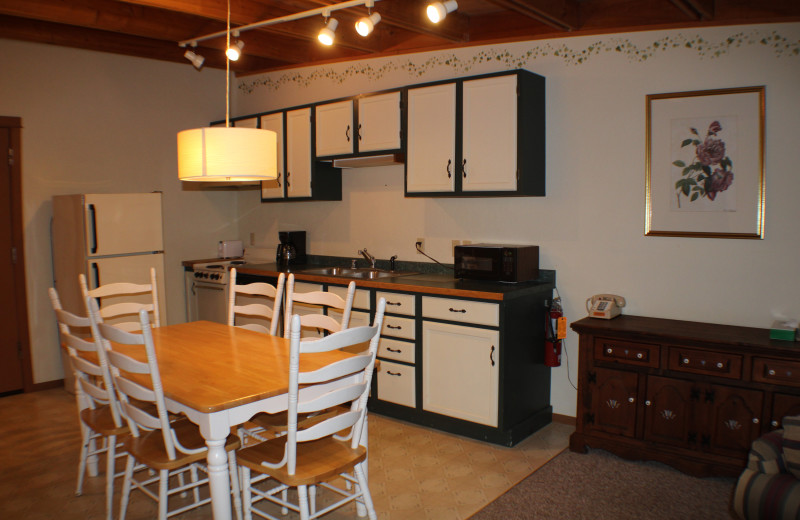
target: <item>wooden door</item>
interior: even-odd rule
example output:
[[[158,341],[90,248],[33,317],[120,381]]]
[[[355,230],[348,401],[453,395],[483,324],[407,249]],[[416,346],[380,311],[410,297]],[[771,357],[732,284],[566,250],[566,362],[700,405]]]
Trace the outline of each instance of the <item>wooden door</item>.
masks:
[[[359,152],[399,149],[401,148],[401,110],[400,91],[391,93],[364,97],[358,100],[358,124],[357,131]]]
[[[585,428],[587,432],[592,430],[632,437],[636,434],[636,417],[638,385],[638,376],[636,372],[597,368],[589,374],[587,396],[589,404],[589,414]]]
[[[273,180],[261,182],[261,199],[278,199],[283,198],[284,194],[285,173],[284,148],[284,116],[283,112],[272,113],[261,117],[261,128],[275,132],[277,136],[277,178]]]
[[[315,130],[316,134],[315,156],[319,157],[352,154],[354,150],[355,134],[353,126],[353,100],[339,102],[320,105],[315,106],[316,122]]]
[[[741,456],[743,461],[750,448],[751,444],[760,434],[761,429],[760,420],[762,413],[763,391],[718,385],[709,385],[702,397],[703,403],[707,404],[708,412],[703,411],[695,420],[699,420],[701,416],[708,421],[701,437],[701,447],[711,452],[734,456]]]
[[[699,435],[696,427],[693,423],[692,402],[697,400],[699,392],[691,381],[680,380],[655,376],[649,376],[647,380],[647,394],[645,413],[645,440],[669,444],[682,447],[694,447]]]
[[[782,419],[787,416],[791,416],[800,415],[800,396],[778,393],[774,393],[772,411],[768,426],[769,430],[782,428]]]
[[[23,390],[29,377],[28,340],[24,261],[22,243],[20,170],[20,150],[19,139],[21,123],[20,118],[0,117],[0,150],[3,156],[0,164],[0,273],[0,328],[3,332],[0,336],[0,395]]]

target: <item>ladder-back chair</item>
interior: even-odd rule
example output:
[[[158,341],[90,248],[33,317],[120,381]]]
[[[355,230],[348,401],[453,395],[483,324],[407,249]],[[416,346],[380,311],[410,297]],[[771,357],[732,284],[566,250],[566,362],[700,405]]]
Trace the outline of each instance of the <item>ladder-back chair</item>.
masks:
[[[264,282],[259,282],[247,284],[237,284],[237,273],[236,268],[231,268],[229,273],[228,296],[228,310],[227,315],[228,325],[276,335],[279,329],[281,303],[286,277],[281,272],[275,286]],[[237,323],[237,316],[246,320],[269,321],[269,329],[265,326],[256,322],[246,323]]]
[[[139,328],[138,313],[142,308],[152,314],[152,326],[157,327],[161,325],[160,318],[157,280],[155,268],[150,267],[150,283],[144,284],[137,284],[125,282],[108,283],[90,290],[84,273],[79,274],[79,282],[84,300],[90,296],[98,301],[101,316],[105,322],[127,331],[135,331]]]

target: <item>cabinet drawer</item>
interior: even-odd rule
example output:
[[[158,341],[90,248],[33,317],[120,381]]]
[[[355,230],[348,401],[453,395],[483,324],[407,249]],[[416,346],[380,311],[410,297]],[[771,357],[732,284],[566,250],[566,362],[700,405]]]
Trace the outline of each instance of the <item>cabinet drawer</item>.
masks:
[[[499,326],[499,308],[498,304],[472,301],[451,299],[426,296],[422,298],[423,312],[424,317],[444,320],[493,326]]]
[[[594,345],[594,356],[596,361],[610,361],[625,364],[658,368],[660,363],[659,359],[660,349],[660,345],[622,341],[613,339],[603,338],[596,338]]]
[[[368,312],[352,310],[351,313],[348,328],[351,328],[363,326],[370,326],[370,315]],[[343,311],[336,309],[329,309],[327,314],[341,323],[343,318]]]
[[[669,346],[669,369],[675,371],[709,375],[733,379],[741,379],[742,373],[742,356],[733,354],[674,346]]]
[[[353,308],[369,310],[370,308],[370,291],[367,289],[359,289],[357,288],[354,295]],[[347,294],[347,287],[335,286],[329,286],[328,291],[346,300]]]
[[[382,297],[386,299],[386,312],[414,316],[415,314],[415,294],[403,294],[378,291],[376,294],[376,302]]]
[[[382,335],[384,335],[406,339],[413,340],[415,339],[415,320],[413,319],[385,315],[384,318],[382,330]]]
[[[384,359],[391,359],[412,364],[415,363],[415,345],[414,343],[388,338],[381,338],[380,341],[377,356]]]
[[[414,408],[416,406],[415,383],[415,367],[386,361],[382,361],[378,369],[377,382],[377,398],[382,400]]]
[[[756,357],[753,362],[753,373],[752,378],[754,381],[787,386],[800,387],[800,362],[785,360]]]

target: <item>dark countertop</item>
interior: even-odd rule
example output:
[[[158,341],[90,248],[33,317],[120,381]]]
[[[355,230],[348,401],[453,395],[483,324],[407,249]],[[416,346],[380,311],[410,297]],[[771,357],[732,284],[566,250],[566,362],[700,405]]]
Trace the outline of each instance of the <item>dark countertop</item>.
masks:
[[[543,270],[539,280],[514,284],[508,283],[454,279],[452,274],[438,273],[423,273],[368,280],[355,279],[357,286],[385,290],[412,292],[439,295],[467,297],[501,301],[514,298],[545,287],[553,287],[554,271]],[[303,270],[320,267],[318,264],[293,266],[289,268],[272,263],[264,264],[247,264],[236,267],[238,273],[271,277],[276,277],[282,272],[287,274],[294,273],[296,280],[323,283],[347,285],[352,279],[344,277],[335,277],[303,273]]]

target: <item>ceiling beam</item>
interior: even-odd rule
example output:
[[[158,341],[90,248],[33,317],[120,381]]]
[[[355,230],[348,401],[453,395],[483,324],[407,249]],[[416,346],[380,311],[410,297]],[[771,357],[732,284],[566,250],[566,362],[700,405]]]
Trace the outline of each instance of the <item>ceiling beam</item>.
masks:
[[[710,20],[714,18],[714,0],[670,0],[671,2],[689,17],[695,20]]]
[[[573,31],[579,29],[578,20],[578,4],[577,0],[487,0],[490,2],[505,9],[524,15],[555,29],[565,31]]]

